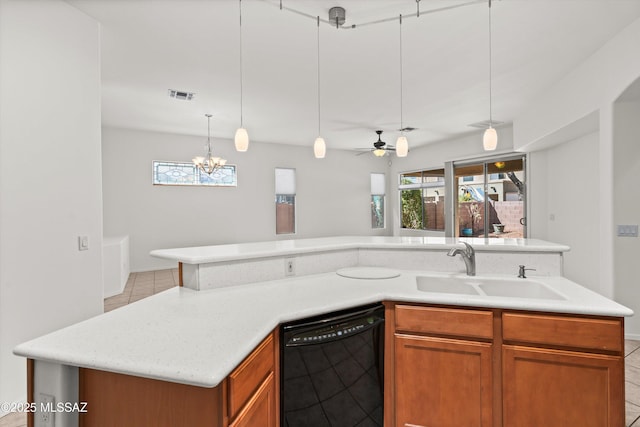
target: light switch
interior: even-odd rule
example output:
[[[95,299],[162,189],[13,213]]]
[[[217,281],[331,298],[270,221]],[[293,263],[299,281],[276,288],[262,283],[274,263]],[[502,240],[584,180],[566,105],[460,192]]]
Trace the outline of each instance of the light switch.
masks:
[[[638,225],[618,225],[617,228],[617,236],[622,237],[638,237]]]
[[[81,251],[85,251],[89,249],[89,245],[88,236],[78,236],[78,250]]]

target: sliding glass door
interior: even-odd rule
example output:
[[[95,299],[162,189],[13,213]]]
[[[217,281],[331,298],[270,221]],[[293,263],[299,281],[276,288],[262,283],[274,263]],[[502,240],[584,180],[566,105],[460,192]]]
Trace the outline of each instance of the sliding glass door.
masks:
[[[454,190],[457,197],[454,198],[454,219],[453,236],[458,237],[517,238],[526,237],[526,198],[525,175],[525,157],[521,155],[499,157],[481,161],[465,162],[457,162],[453,163]]]

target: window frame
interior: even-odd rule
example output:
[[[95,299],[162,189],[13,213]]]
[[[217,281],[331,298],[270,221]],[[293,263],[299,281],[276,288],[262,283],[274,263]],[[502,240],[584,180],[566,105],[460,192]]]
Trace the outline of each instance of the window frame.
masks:
[[[275,221],[275,232],[276,236],[285,235],[295,235],[297,232],[296,195],[297,191],[296,184],[296,168],[276,167],[274,169],[275,176],[274,181]],[[278,230],[278,221],[279,217],[278,212],[278,206],[288,204],[292,205],[292,214],[293,218],[292,231],[280,232]],[[289,170],[293,171],[293,183],[292,187],[293,189],[292,193],[278,193],[278,176],[279,178],[278,170]]]
[[[192,162],[176,161],[154,160],[152,162],[152,185],[157,186],[197,187],[238,187],[237,165],[233,164],[227,164],[222,167],[223,169],[232,171],[232,183],[214,182],[209,183],[200,181],[203,176],[204,172],[200,171]],[[177,165],[187,167],[193,171],[193,180],[190,182],[179,183],[181,182],[170,183],[157,180],[157,167],[163,165]]]

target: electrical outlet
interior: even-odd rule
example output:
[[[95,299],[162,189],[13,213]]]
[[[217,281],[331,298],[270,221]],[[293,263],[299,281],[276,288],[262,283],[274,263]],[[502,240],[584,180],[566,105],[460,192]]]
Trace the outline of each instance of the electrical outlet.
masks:
[[[638,237],[638,225],[618,225],[617,228],[617,236],[622,237]]]
[[[38,410],[37,416],[33,418],[35,418],[35,427],[54,427],[55,401],[55,396],[41,393],[39,395],[40,406]]]
[[[285,276],[294,276],[295,274],[295,259],[291,258],[287,259],[285,259]]]

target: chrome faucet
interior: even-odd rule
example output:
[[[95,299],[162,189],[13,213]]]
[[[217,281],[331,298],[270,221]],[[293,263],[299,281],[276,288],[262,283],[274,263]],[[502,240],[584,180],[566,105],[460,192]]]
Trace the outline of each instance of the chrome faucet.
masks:
[[[466,267],[466,274],[469,276],[475,276],[476,271],[475,262],[475,251],[472,246],[465,242],[461,242],[465,245],[465,249],[453,248],[449,251],[447,255],[452,257],[459,254],[461,255]]]

